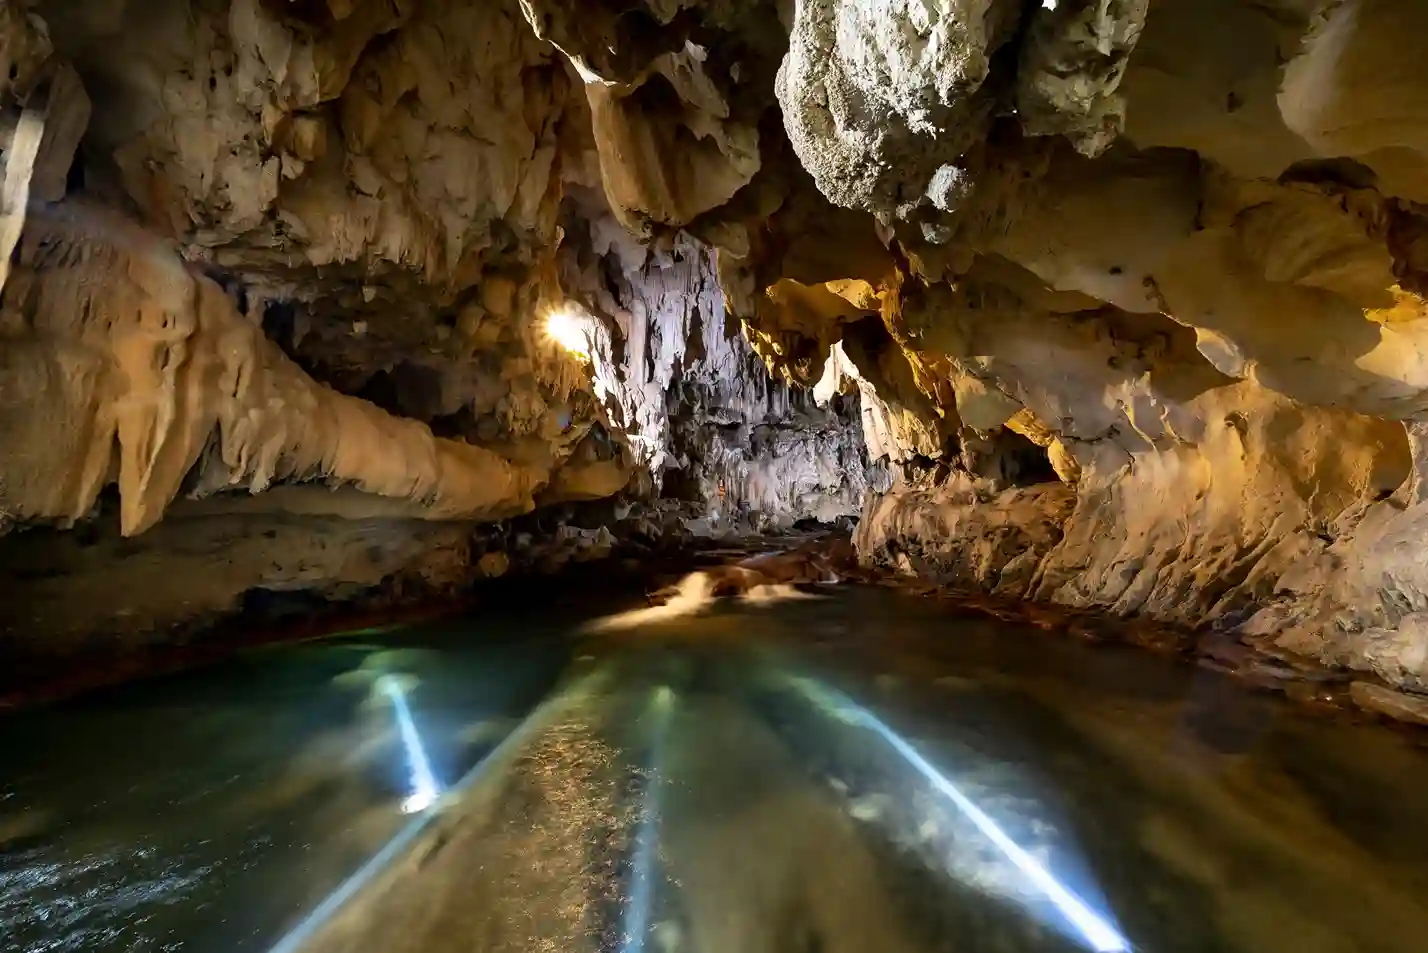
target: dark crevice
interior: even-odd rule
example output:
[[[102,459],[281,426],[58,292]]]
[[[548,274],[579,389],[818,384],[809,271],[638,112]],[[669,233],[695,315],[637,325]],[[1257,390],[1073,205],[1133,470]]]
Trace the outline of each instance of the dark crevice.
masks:
[[[72,195],[83,191],[85,184],[85,167],[84,148],[82,143],[76,150],[74,157],[66,174],[66,194]]]
[[[387,370],[378,370],[352,395],[366,401],[394,415],[402,416],[396,382]]]
[[[1040,446],[1021,434],[1005,429],[996,437],[996,448],[1005,479],[1011,486],[1022,487],[1048,483],[1059,483],[1060,479],[1050,461],[1047,448]]]

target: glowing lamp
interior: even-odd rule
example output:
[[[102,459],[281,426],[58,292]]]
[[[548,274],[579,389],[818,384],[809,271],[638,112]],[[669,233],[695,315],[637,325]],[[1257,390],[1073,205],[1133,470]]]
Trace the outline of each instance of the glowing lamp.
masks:
[[[563,308],[551,312],[546,319],[545,329],[548,336],[567,351],[581,357],[589,357],[591,352],[591,330],[588,320],[570,309]]]

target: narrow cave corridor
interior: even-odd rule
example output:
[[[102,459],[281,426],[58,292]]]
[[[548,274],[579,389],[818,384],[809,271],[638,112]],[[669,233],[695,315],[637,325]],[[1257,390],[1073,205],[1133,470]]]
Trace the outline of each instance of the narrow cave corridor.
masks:
[[[1420,0],[0,0],[0,953],[540,953],[1062,953],[1419,953],[1428,922],[1428,490],[1428,30]]]

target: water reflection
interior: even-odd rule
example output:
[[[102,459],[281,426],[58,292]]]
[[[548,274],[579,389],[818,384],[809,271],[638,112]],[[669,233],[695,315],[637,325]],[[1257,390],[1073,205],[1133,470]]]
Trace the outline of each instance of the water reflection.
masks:
[[[336,643],[262,652],[221,667],[103,692],[74,703],[14,714],[0,720],[0,949],[9,951],[194,950],[217,953],[265,949],[402,828],[401,802],[411,793],[402,740],[390,703],[371,705],[372,674],[400,663],[421,682],[410,697],[433,763],[428,770],[455,778],[490,752],[549,690],[565,661],[564,647],[541,643],[391,652],[385,646]],[[423,633],[439,643],[458,643],[459,631]]]
[[[1119,953],[1129,948],[1128,942],[1101,913],[1095,910],[1050,871],[1048,863],[1034,856],[1011,836],[941,770],[932,765],[915,747],[864,706],[813,679],[789,675],[784,682],[825,717],[872,732],[889,745],[936,793],[941,795],[995,847],[1015,871],[1017,877],[1042,895],[1096,953]]]
[[[406,647],[318,645],[275,651],[218,669],[0,721],[7,784],[0,806],[0,911],[8,950],[232,950],[508,953],[848,953],[920,951],[1055,953],[1092,949],[1417,953],[1428,930],[1428,809],[1420,805],[1428,761],[1407,736],[1316,718],[1148,654],[1085,646],[940,615],[933,605],[852,589],[826,599],[717,606],[693,617],[660,619],[589,642],[474,642],[463,633],[402,633]],[[455,788],[422,813],[403,817],[402,801],[444,779]]]

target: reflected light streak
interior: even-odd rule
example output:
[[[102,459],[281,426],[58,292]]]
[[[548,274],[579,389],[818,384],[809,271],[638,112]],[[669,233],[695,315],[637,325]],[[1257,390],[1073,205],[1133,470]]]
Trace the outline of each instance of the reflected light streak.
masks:
[[[636,833],[630,892],[622,934],[621,953],[641,953],[649,926],[653,889],[652,878],[660,810],[660,790],[664,751],[674,694],[668,687],[660,686],[652,701],[653,726],[647,784],[644,791],[641,821]]]
[[[415,726],[401,681],[393,676],[385,675],[378,680],[377,687],[391,700],[410,771],[410,793],[403,801],[401,807],[403,813],[419,813],[434,805],[440,794],[440,787],[431,769],[428,757]]]
[[[1097,953],[1120,953],[1131,950],[1128,940],[1048,871],[1045,867],[1015,842],[981,809],[905,740],[873,713],[836,690],[804,678],[789,677],[795,687],[822,709],[832,708],[833,715],[847,723],[869,728],[883,738],[928,781],[954,804],[1006,857],[1026,877],[1045,895],[1080,933]]]
[[[439,810],[419,814],[414,818],[376,853],[326,897],[301,922],[270,948],[269,953],[297,953],[316,938],[320,932],[344,906],[410,849],[432,821],[443,815]],[[474,786],[493,765],[507,761],[511,755],[529,742],[535,731],[547,722],[558,706],[588,693],[597,682],[596,673],[592,671],[558,695],[544,702],[484,758],[475,764],[452,788],[452,792],[462,792]]]

